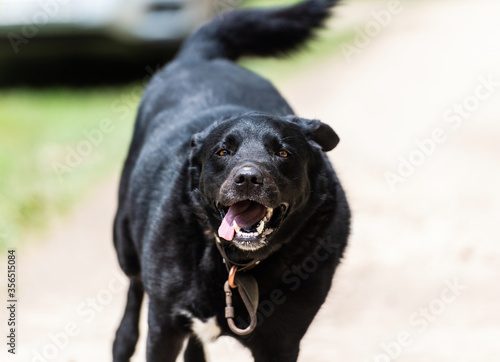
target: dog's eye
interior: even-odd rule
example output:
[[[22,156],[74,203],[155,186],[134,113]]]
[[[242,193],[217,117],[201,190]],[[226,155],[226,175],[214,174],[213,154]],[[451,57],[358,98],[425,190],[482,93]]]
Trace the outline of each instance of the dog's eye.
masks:
[[[281,150],[277,152],[276,155],[280,157],[285,158],[289,157],[289,153],[288,152],[284,150]]]
[[[217,155],[220,156],[228,156],[230,155],[230,151],[226,149],[222,149],[218,151],[217,150]]]

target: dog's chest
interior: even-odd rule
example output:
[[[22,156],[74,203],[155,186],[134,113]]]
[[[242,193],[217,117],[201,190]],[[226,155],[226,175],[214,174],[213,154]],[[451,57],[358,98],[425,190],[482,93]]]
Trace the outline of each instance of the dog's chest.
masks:
[[[192,313],[186,310],[182,310],[181,314],[189,320],[192,332],[196,335],[201,342],[205,343],[214,342],[221,334],[221,329],[217,321],[216,316],[213,316],[203,320],[203,319],[195,317]]]

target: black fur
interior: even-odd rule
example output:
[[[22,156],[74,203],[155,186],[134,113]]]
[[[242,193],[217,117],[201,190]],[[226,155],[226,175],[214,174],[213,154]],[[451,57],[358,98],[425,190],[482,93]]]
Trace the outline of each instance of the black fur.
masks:
[[[312,36],[315,29],[322,27],[330,12],[330,7],[334,6],[340,0],[310,0],[292,7],[266,10],[240,10],[222,14],[211,22],[203,27],[186,42],[180,54],[180,58],[191,59],[203,58],[207,60],[221,58],[236,60],[242,55],[275,56],[286,54],[296,49]]]
[[[311,36],[313,30],[321,25],[335,1],[310,0],[289,8],[259,11],[237,11],[225,14],[199,29],[185,44],[178,57],[155,76],[146,90],[138,114],[132,142],[120,184],[119,204],[114,226],[114,241],[120,265],[131,281],[126,310],[113,346],[114,361],[128,361],[133,353],[138,335],[138,321],[144,291],[149,297],[147,361],[175,361],[185,339],[190,338],[184,356],[185,361],[205,361],[203,347],[192,331],[192,318],[204,321],[215,317],[223,335],[233,336],[250,349],[256,361],[297,361],[300,341],[329,291],[333,274],[347,242],[350,214],[343,191],[325,153],[337,145],[338,137],[330,127],[318,121],[298,118],[286,102],[269,82],[231,62],[242,54],[279,55],[294,49]],[[214,237],[228,207],[243,200],[273,208],[273,216],[266,226],[266,231],[273,230],[269,235],[246,239],[222,240],[224,249],[231,261],[242,262],[258,258],[261,263],[249,271],[258,281],[260,294],[259,323],[252,335],[239,338],[229,330],[224,315],[224,283],[228,276]],[[239,296],[234,292],[236,323],[245,328],[248,318]],[[249,245],[257,250],[244,249]]]

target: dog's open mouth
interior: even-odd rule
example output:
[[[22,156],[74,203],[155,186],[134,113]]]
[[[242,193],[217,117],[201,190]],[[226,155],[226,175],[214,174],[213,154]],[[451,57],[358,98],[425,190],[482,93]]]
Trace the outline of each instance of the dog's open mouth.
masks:
[[[228,207],[218,207],[222,220],[218,233],[220,237],[228,241],[231,241],[240,249],[253,251],[259,249],[267,244],[266,237],[276,230],[279,226],[288,208],[288,204],[282,204],[276,208],[271,208],[250,200],[243,200],[235,203]]]

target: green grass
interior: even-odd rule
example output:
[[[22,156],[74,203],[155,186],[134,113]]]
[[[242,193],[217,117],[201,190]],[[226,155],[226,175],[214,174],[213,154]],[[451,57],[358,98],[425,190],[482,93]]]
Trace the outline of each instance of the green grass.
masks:
[[[0,90],[0,250],[15,246],[29,234],[44,232],[54,217],[66,214],[82,201],[95,186],[105,178],[119,172],[128,148],[137,107],[142,91],[142,85],[78,90],[70,89],[44,89],[38,90],[24,89]],[[319,35],[317,40],[310,43],[306,50],[285,59],[243,59],[240,64],[277,83],[300,71],[313,66],[335,51],[341,42],[351,40],[355,33],[324,30]],[[101,121],[108,119],[113,131],[106,133],[100,130]],[[85,133],[101,132],[103,140],[94,139],[95,146]]]
[[[54,89],[32,90],[20,89],[0,91],[0,245],[2,250],[10,246],[15,246],[27,233],[35,231],[42,232],[53,216],[64,214],[78,202],[84,199],[88,191],[105,176],[118,171],[129,143],[138,98],[134,92],[134,87],[127,87],[76,91],[64,89]],[[109,118],[112,131],[105,134],[100,128],[101,121]],[[91,143],[84,131],[94,135]],[[97,136],[97,132],[101,132],[102,140]]]

